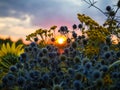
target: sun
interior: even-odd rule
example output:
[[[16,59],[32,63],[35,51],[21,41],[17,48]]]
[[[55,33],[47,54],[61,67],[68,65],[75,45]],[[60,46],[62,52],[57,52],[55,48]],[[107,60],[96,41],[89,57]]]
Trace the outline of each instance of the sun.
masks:
[[[65,44],[66,38],[65,36],[57,36],[56,38],[56,42],[59,44]]]
[[[58,41],[59,44],[63,44],[64,42],[64,38],[59,38]]]

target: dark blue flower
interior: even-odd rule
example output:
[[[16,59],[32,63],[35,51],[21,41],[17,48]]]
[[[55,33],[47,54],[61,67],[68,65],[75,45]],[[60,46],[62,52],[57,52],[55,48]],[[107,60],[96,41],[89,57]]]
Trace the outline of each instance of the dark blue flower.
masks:
[[[74,50],[73,47],[69,47],[69,50],[72,51]]]
[[[51,45],[47,45],[46,47],[50,52],[52,50],[52,46]]]
[[[38,58],[41,57],[43,57],[43,53],[41,52],[38,53]]]
[[[93,74],[93,78],[96,79],[100,78],[101,76],[101,72],[99,70],[95,70],[92,74]]]
[[[33,49],[34,52],[37,52],[38,50],[37,46],[36,48],[35,46]]]
[[[37,62],[40,64],[41,63],[41,59],[39,58],[37,58]]]
[[[10,70],[13,72],[17,71],[17,67],[16,66],[12,66],[11,65]]]
[[[6,85],[8,81],[8,80],[6,76],[5,75],[2,79],[2,83]]]
[[[36,42],[39,40],[38,37],[35,37],[34,40]]]
[[[120,58],[120,51],[116,53],[116,55],[119,59]]]
[[[50,75],[50,78],[52,78],[56,77],[56,72],[55,71],[51,71],[49,75]]]
[[[17,70],[18,69],[19,69],[23,67],[24,66],[20,63],[16,63]]]
[[[34,70],[30,72],[29,75],[32,80],[38,80],[40,76],[40,72],[39,72],[35,70]]]
[[[41,59],[44,64],[48,64],[49,60],[47,57],[42,57],[42,59]]]
[[[107,6],[106,9],[107,11],[111,11],[111,6]]]
[[[51,41],[54,42],[55,42],[55,38],[51,38]]]
[[[120,73],[117,72],[112,72],[112,76],[114,79],[118,78],[118,74]]]
[[[61,61],[65,61],[67,57],[65,55],[61,55],[60,58]]]
[[[92,67],[92,63],[90,62],[89,62],[85,63],[85,65],[86,69],[90,69]]]
[[[109,66],[106,65],[102,66],[102,70],[103,72],[107,72],[108,71],[108,67]]]
[[[68,54],[69,50],[68,48],[65,48],[64,51],[65,54]]]
[[[71,41],[71,39],[69,38],[67,38],[67,43],[70,43]]]
[[[27,48],[26,46],[24,49],[25,52],[28,52],[29,50],[28,46]]]
[[[20,56],[21,58],[25,60],[27,58],[27,54],[26,53],[22,53]]]
[[[6,86],[10,87],[14,85],[15,81],[15,75],[14,75],[10,73],[8,73],[2,80],[3,84]]]
[[[29,69],[29,64],[27,63],[24,64],[24,69]]]
[[[68,73],[72,75],[72,74],[76,74],[75,73],[74,69],[70,68],[68,68]]]
[[[17,84],[20,86],[24,86],[26,82],[26,79],[22,76],[21,76],[17,78]]]
[[[74,31],[72,34],[73,38],[76,38],[77,36],[77,35]]]
[[[72,27],[74,28],[72,29],[76,29],[77,27],[77,25],[75,23]]]
[[[77,42],[72,42],[72,46],[71,44],[72,48],[77,48],[78,44]]]
[[[38,45],[34,42],[33,42],[29,45],[32,47],[36,47]]]
[[[80,57],[76,55],[78,53],[74,51],[73,52],[73,56],[75,56],[74,59],[73,59],[76,64],[79,63],[80,63]]]
[[[44,74],[42,77],[42,78],[44,81],[48,81],[49,79],[49,75],[48,74]]]
[[[7,74],[7,76],[8,80],[12,81],[15,80],[15,76],[12,74]]]
[[[73,80],[73,85],[75,89],[80,90],[80,89],[82,86],[82,84],[80,80],[75,80],[74,82]]]
[[[61,26],[60,29],[63,33],[65,30],[64,26]]]
[[[55,53],[51,52],[48,53],[49,58],[54,58],[55,57]]]
[[[108,51],[109,50],[109,46],[108,45],[104,45],[103,48],[104,51]]]
[[[82,24],[79,24],[78,27],[79,28],[81,29],[82,28]]]
[[[60,71],[58,72],[58,76],[63,77],[64,76],[64,72]]]
[[[105,61],[103,60],[101,60],[101,64],[104,65],[105,65]]]
[[[111,53],[110,52],[106,52],[104,55],[105,59],[109,59],[111,55]]]
[[[30,45],[28,48],[29,52],[33,51],[32,50],[32,47]]]
[[[66,33],[68,29],[68,27],[67,26],[64,26]]]
[[[95,68],[98,69],[100,69],[102,65],[100,64],[102,63],[96,63],[96,64]]]
[[[67,34],[68,33],[68,29],[67,26],[61,26],[59,31],[57,32],[60,32],[62,34]]]

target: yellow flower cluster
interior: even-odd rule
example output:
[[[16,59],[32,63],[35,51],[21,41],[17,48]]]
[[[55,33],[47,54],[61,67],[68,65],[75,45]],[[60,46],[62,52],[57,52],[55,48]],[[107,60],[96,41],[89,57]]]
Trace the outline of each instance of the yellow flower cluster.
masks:
[[[36,34],[37,33],[32,33],[28,35],[27,34],[26,39],[27,41],[32,40],[30,39],[34,36],[35,38]]]
[[[104,27],[99,25],[99,24],[92,19],[88,16],[86,16],[83,14],[78,14],[78,20],[79,18],[80,22],[85,23],[85,24],[88,28],[88,30],[87,30],[83,33],[87,33],[88,37],[91,41],[98,42],[100,43],[105,41],[106,36],[110,34],[107,28]]]
[[[107,19],[103,25],[106,26],[112,25],[116,25],[117,21],[115,20],[108,19],[108,21]]]
[[[82,30],[83,34],[87,34],[88,38],[89,38],[88,43],[86,46],[84,52],[85,50],[85,54],[89,56],[93,55],[98,54],[99,50],[99,46],[101,42],[102,43],[106,42],[106,36],[110,35],[110,33],[107,27],[102,26],[98,24],[98,23],[88,16],[87,16],[83,14],[78,14],[78,18],[83,25],[85,25]]]
[[[112,81],[109,74],[106,74],[104,78],[103,77],[104,85],[108,85],[112,84]]]
[[[87,30],[86,32],[88,36],[88,37],[91,41],[98,42],[98,44],[102,42],[105,42],[106,38],[106,36],[110,34],[106,28],[98,27],[95,29]]]
[[[114,34],[112,33],[117,34],[119,29],[118,30],[117,23],[117,22],[118,21],[109,19],[107,20],[106,21],[103,25],[105,26],[103,27],[107,27],[110,33],[112,34]]]
[[[95,47],[91,45],[88,45],[86,46],[84,51],[87,56],[90,57],[94,55],[98,54],[99,50],[99,48],[97,47]]]
[[[81,22],[87,24],[85,25],[94,26],[99,26],[99,24],[92,19],[88,16],[87,16],[84,14],[77,14],[78,18]]]
[[[53,36],[53,31],[58,27],[56,26],[52,26],[49,30],[45,29],[39,29],[35,31],[35,32],[30,34],[26,36],[26,40],[29,41],[31,41],[33,38],[38,36],[38,34],[43,41],[44,39],[45,41],[46,37],[50,37]]]

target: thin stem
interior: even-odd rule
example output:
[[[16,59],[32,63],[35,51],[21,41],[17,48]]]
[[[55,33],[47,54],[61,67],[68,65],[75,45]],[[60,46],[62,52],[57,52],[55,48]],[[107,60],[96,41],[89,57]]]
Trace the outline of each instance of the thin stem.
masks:
[[[95,7],[97,9],[106,16],[107,16],[101,9],[94,5],[92,6]]]
[[[108,16],[105,14],[105,12],[103,12],[101,9],[94,5],[96,2],[94,2],[92,3],[91,0],[89,0],[89,2],[87,2],[86,0],[83,1],[90,5],[90,8],[92,6],[99,10],[100,12],[104,14],[105,16]],[[89,2],[90,2],[90,3]]]
[[[117,13],[119,9],[119,7],[118,7],[115,12],[115,14],[113,18],[111,19],[114,20],[115,16]]]

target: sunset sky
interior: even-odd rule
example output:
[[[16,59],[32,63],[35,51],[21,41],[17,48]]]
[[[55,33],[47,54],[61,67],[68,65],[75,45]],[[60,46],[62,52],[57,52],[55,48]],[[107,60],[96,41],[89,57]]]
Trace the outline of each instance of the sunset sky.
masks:
[[[89,8],[88,7],[90,6],[81,0],[0,0],[0,37],[10,37],[14,39],[23,38],[25,39],[25,36],[35,31],[36,29],[41,28],[49,28],[50,26],[57,25],[59,30],[59,28],[60,26],[65,25],[69,27],[70,29],[73,24],[79,24],[79,20],[77,18],[77,13],[85,14],[91,17],[98,22],[102,24],[102,23],[105,19],[105,16],[100,12],[94,8],[93,7]],[[99,1],[95,4],[99,7],[100,7],[104,12],[107,5],[111,5],[111,6],[115,5],[118,0],[96,0],[94,1]]]

